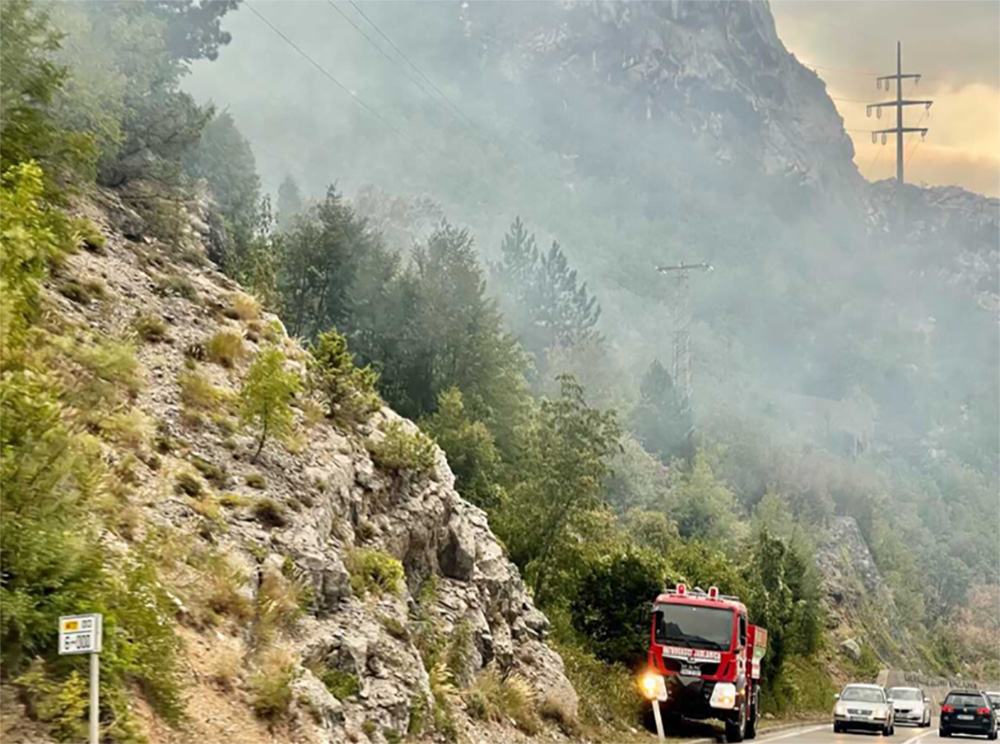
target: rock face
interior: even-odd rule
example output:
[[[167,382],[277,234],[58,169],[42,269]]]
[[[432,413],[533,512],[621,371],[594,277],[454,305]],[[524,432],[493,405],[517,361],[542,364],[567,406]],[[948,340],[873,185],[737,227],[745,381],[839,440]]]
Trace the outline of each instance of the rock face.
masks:
[[[749,161],[769,173],[790,176],[802,183],[856,185],[862,182],[853,163],[853,145],[821,79],[789,53],[777,35],[767,2],[680,0],[635,0],[628,2],[599,0],[592,2],[524,4],[514,20],[482,3],[464,4],[461,17],[465,32],[482,52],[484,67],[501,69],[509,81],[535,84],[542,80],[565,93],[566,105],[572,105],[575,89],[592,90],[610,106],[616,106],[636,119],[679,125],[700,139],[722,161]]]
[[[280,640],[295,660],[288,742],[383,741],[412,730],[434,715],[435,693],[418,645],[418,636],[432,636],[447,649],[458,648],[454,682],[467,685],[487,663],[527,678],[539,696],[555,696],[573,713],[578,700],[558,655],[544,644],[549,622],[535,607],[517,571],[492,533],[485,513],[462,499],[442,451],[427,476],[379,470],[365,443],[380,438],[386,422],[399,421],[410,432],[416,427],[385,408],[358,428],[306,421],[302,397],[295,403],[302,440],[292,448],[271,441],[253,463],[253,439],[228,425],[215,425],[184,402],[180,380],[194,370],[217,387],[221,401],[234,395],[254,353],[271,342],[283,350],[290,366],[304,372],[306,354],[271,315],[248,319],[226,309],[238,287],[206,261],[192,266],[191,255],[203,250],[198,220],[187,233],[186,264],[173,258],[183,252],[142,236],[141,221],[109,192],[98,203],[86,202],[77,210],[94,221],[108,240],[100,254],[83,252],[70,258],[64,272],[106,285],[105,300],[79,305],[53,292],[52,299],[68,319],[101,335],[119,335],[141,313],[165,321],[165,339],[136,345],[145,385],[133,404],[156,423],[160,451],[137,458],[113,448],[106,455],[113,464],[129,460],[140,518],[134,529],[138,539],[154,525],[203,544],[250,578],[238,593],[257,603],[270,576],[291,576],[303,586],[308,610]],[[406,573],[398,592],[360,594],[352,585],[351,555],[362,549],[397,558]],[[222,331],[240,336],[246,353],[228,368],[195,360],[211,336]],[[253,667],[252,622],[233,623],[230,640],[246,649],[242,667]],[[320,678],[325,669],[355,679],[357,688],[335,697]],[[182,471],[201,482],[201,496],[186,496],[173,486]],[[205,499],[217,499],[224,490],[230,503],[206,520]],[[198,735],[217,741],[230,734],[202,720]],[[261,519],[253,504],[269,503],[269,518]],[[455,704],[459,728],[470,725]],[[192,614],[178,599],[181,618]],[[204,647],[220,647],[208,634]],[[246,683],[245,670],[236,677]]]
[[[862,644],[870,645],[883,660],[897,658],[907,639],[892,594],[880,573],[855,519],[851,517],[839,517],[832,520],[823,539],[817,547],[817,564],[821,573],[826,592],[825,602],[830,628],[843,640],[840,645],[843,651],[853,658],[861,659]]]
[[[917,254],[923,271],[936,271],[942,284],[959,287],[971,296],[981,308],[995,313],[1000,311],[1000,199],[986,197],[955,186],[925,188],[908,185],[900,192],[895,182],[887,180],[872,184],[866,191],[868,230],[874,235],[890,234],[900,218],[899,205],[901,192],[904,206],[905,230],[904,238],[909,250]]]

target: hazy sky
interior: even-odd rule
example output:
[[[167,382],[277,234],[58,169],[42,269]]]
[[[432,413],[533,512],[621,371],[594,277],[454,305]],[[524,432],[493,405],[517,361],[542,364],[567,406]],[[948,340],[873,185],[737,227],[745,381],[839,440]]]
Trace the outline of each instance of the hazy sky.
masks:
[[[871,143],[870,129],[894,127],[894,112],[884,111],[882,119],[867,118],[864,101],[884,100],[896,95],[876,88],[875,76],[895,73],[896,40],[902,41],[904,72],[921,73],[924,77],[916,87],[911,81],[904,85],[904,97],[935,100],[928,116],[921,107],[910,107],[904,116],[907,126],[930,126],[926,141],[919,144],[919,134],[906,135],[906,180],[913,183],[954,184],[993,196],[1000,196],[1000,2],[974,0],[771,0],[779,34],[789,50],[804,62],[816,66],[839,110],[856,147],[855,160],[863,175],[874,181],[895,175],[895,149],[891,136],[885,146]]]

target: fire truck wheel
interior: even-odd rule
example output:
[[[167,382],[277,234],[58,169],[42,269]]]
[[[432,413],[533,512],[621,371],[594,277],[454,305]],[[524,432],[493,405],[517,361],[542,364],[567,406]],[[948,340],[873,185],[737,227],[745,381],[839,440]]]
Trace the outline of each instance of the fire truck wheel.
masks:
[[[726,733],[726,741],[731,743],[734,742],[742,742],[745,738],[747,722],[747,711],[745,702],[741,702],[739,710],[735,719],[727,719],[725,723]]]
[[[749,740],[756,738],[757,709],[755,705],[751,705],[750,712],[746,725],[745,732],[745,739]]]

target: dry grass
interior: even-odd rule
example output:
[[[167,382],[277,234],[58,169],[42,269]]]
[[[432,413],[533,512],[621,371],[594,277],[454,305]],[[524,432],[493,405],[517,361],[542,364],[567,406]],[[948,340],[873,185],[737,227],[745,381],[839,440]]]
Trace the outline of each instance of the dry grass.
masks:
[[[260,315],[260,304],[254,297],[242,292],[237,292],[229,297],[229,304],[226,310],[226,315],[231,318],[247,321],[257,319]]]
[[[183,372],[179,377],[179,383],[181,391],[181,403],[194,409],[211,411],[218,407],[225,397],[223,391],[212,383],[207,377],[197,372]]]
[[[209,338],[204,345],[206,360],[227,368],[232,368],[238,360],[242,359],[246,353],[242,336],[238,333],[230,331],[220,331]]]
[[[566,701],[550,690],[545,696],[538,708],[539,713],[543,719],[555,722],[566,736],[576,739],[582,732],[582,728],[578,719],[571,707]]]
[[[163,319],[157,316],[147,313],[139,313],[132,323],[132,328],[141,339],[150,343],[156,343],[166,341],[168,337],[167,326]]]
[[[464,695],[467,713],[474,718],[485,721],[504,722],[512,719],[520,729],[530,735],[537,734],[542,727],[537,713],[532,689],[524,678],[514,674],[503,677],[493,667],[480,672]]]
[[[103,434],[109,439],[122,446],[136,451],[140,450],[153,435],[155,430],[153,419],[137,408],[132,408],[126,412],[122,412],[111,415],[100,424]]]
[[[264,650],[257,659],[256,670],[249,683],[253,708],[256,714],[264,718],[272,719],[281,718],[287,715],[292,699],[291,685],[295,678],[297,671],[296,657],[290,649],[285,647],[276,647]]]
[[[226,641],[217,652],[212,664],[212,677],[215,683],[225,690],[232,691],[238,687],[243,676],[245,664],[244,654],[235,641]]]

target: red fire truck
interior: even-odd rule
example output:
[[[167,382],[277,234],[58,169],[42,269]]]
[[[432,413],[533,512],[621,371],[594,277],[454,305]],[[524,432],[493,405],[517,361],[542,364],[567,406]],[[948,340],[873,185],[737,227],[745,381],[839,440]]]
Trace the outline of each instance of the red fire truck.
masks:
[[[767,631],[748,622],[746,607],[735,597],[721,595],[715,586],[706,592],[679,584],[657,597],[653,608],[647,670],[642,679],[642,692],[651,702],[659,736],[664,737],[660,705],[671,718],[720,719],[725,723],[727,742],[738,742],[755,737],[760,705],[760,663],[766,652]]]

